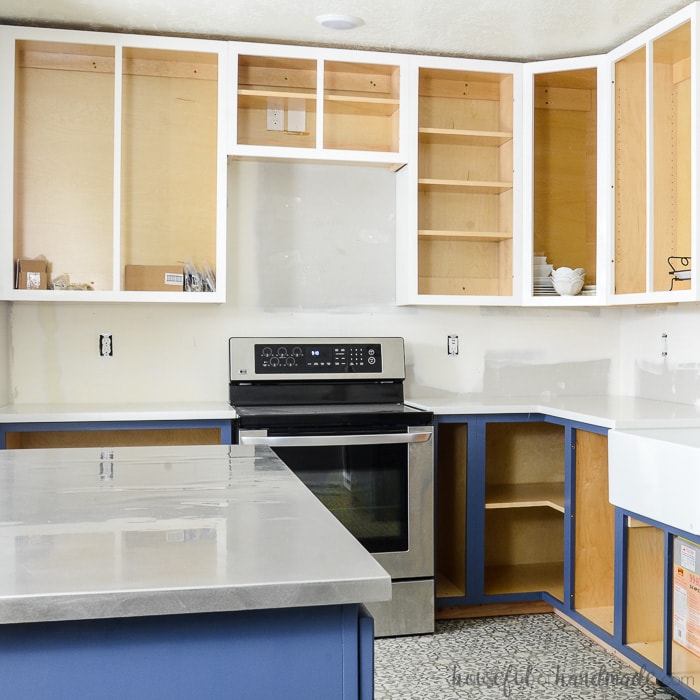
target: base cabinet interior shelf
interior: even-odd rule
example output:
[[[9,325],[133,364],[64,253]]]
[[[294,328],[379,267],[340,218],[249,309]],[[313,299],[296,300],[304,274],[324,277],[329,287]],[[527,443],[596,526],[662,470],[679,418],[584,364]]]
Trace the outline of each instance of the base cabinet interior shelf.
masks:
[[[462,416],[440,417],[437,427],[436,509],[437,515],[437,602],[443,605],[468,605],[542,598],[544,594],[560,601],[564,601],[566,505],[566,427],[537,417],[517,416]]]
[[[562,426],[541,422],[487,422],[485,426],[485,462],[484,595],[492,595],[546,591],[559,600],[563,600],[564,544],[564,430]]]

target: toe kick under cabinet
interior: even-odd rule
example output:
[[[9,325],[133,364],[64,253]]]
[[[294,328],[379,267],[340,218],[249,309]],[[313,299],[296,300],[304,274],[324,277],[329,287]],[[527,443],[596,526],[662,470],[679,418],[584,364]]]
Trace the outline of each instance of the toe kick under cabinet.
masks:
[[[222,302],[225,298],[225,218],[226,208],[225,105],[226,42],[4,26],[0,28],[0,104],[0,176],[2,199],[0,210],[0,298],[18,300],[143,301]],[[19,260],[28,261],[31,269],[45,259],[47,271],[15,277]],[[187,279],[185,266],[197,272]]]

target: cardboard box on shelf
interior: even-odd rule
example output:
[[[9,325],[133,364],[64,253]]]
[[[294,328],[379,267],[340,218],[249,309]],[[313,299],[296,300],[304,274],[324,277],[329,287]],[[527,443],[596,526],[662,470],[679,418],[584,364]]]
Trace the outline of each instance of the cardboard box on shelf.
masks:
[[[159,291],[182,292],[184,288],[183,265],[125,265],[125,291]]]
[[[18,289],[47,290],[48,272],[48,262],[44,259],[40,259],[18,258],[17,263],[15,286]]]
[[[674,576],[673,615],[673,640],[695,654],[700,656],[700,545],[677,536],[674,540]]]

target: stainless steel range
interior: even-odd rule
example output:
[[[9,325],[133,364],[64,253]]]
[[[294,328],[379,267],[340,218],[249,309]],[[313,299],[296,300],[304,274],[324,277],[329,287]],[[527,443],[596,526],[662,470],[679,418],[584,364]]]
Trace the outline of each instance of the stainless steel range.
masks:
[[[229,339],[230,371],[230,402],[236,411],[234,442],[268,445],[376,558],[392,577],[392,602],[366,605],[375,618],[375,634],[381,636],[427,633],[434,630],[433,477],[433,414],[404,405],[405,360],[403,338],[270,338],[236,337]]]

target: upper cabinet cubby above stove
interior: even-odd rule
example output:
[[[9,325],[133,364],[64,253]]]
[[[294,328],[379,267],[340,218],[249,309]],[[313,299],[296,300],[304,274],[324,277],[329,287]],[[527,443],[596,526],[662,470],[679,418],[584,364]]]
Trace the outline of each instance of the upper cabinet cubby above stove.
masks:
[[[230,53],[231,82],[235,86],[229,110],[229,155],[242,158],[276,158],[309,161],[376,163],[398,168],[406,162],[406,111],[401,100],[409,92],[406,88],[408,76],[404,56],[356,51],[306,49],[286,46],[232,43]]]

